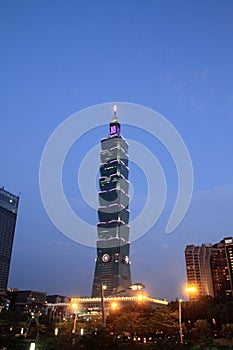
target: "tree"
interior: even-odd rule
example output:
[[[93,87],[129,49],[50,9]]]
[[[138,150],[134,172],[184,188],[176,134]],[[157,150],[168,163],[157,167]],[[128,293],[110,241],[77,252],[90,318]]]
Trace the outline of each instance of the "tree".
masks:
[[[169,307],[164,307],[156,309],[153,309],[147,306],[139,306],[129,306],[120,309],[118,313],[111,314],[107,319],[107,326],[110,331],[117,334],[124,333],[128,333],[132,336],[136,334],[142,336],[161,334],[166,337],[169,336],[174,336],[178,335],[179,324],[178,323],[178,310],[173,310]]]
[[[206,319],[200,319],[195,322],[192,331],[194,338],[195,339],[199,340],[201,339],[205,340],[212,339],[213,337],[213,332],[211,326]]]

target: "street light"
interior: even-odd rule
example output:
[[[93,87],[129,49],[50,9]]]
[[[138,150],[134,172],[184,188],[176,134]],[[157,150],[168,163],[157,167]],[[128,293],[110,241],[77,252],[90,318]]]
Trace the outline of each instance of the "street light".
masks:
[[[197,291],[197,287],[195,286],[187,286],[186,288],[186,292],[189,293],[196,293]]]
[[[73,327],[72,333],[76,334],[75,333],[76,329],[76,325],[78,312],[77,313],[78,309],[78,304],[76,298],[72,298],[71,301],[70,307],[74,310],[75,315]]]
[[[143,295],[139,294],[137,297],[138,301],[142,301],[143,299]]]
[[[118,303],[114,302],[112,302],[111,307],[113,310],[116,310],[118,306]]]
[[[179,327],[180,339],[180,343],[183,344],[183,340],[182,327],[182,317],[181,310],[182,312],[181,307],[182,299],[178,299],[179,307]]]
[[[188,285],[185,290],[189,297],[189,301],[191,302],[192,318],[193,323],[194,321],[194,301],[196,301],[198,292],[198,290],[197,286],[193,284],[194,285]]]
[[[197,294],[198,289],[197,288],[195,285],[190,285],[186,286],[185,290],[189,297],[189,299],[194,299]],[[193,298],[191,297],[192,295],[193,297]]]
[[[106,328],[106,319],[105,312],[104,297],[104,291],[106,288],[106,287],[102,282],[100,286],[101,292],[101,303],[102,319],[102,328]]]
[[[145,301],[147,297],[145,294],[138,294],[136,297],[139,302],[141,303]]]

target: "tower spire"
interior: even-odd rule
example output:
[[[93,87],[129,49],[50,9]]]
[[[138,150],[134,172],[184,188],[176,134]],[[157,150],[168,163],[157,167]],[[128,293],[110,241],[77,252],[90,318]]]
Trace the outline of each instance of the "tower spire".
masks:
[[[117,116],[117,105],[114,105],[113,108],[113,116],[112,120],[110,124],[110,135],[116,135],[120,136],[120,126]]]
[[[113,107],[113,111],[114,115],[113,114],[112,122],[118,122],[117,113],[117,106],[116,103]]]
[[[113,108],[114,116],[116,116],[117,110],[117,105],[114,105]]]

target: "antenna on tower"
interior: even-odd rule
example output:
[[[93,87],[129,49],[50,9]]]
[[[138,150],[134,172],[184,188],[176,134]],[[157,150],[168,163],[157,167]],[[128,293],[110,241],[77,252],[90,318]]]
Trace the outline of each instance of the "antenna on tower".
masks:
[[[113,107],[114,117],[116,117],[117,111],[117,105],[114,105]]]

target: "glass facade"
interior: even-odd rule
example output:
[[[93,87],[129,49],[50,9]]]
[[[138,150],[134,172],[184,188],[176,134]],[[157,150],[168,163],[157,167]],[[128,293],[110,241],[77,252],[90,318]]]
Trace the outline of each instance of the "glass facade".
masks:
[[[6,290],[7,288],[10,265],[12,249],[15,230],[19,198],[19,197],[14,195],[7,191],[3,188],[0,188],[0,290]]]
[[[128,192],[129,184],[128,177],[129,173],[128,162],[128,144],[120,134],[120,125],[115,115],[110,125],[110,136],[101,140],[100,165],[99,192],[98,224],[97,227],[98,234],[97,247],[97,254],[94,278],[92,290],[92,297],[100,296],[100,285],[104,285],[105,290],[104,293],[107,297],[117,291],[119,287],[129,287],[131,283],[129,252],[130,247],[129,238],[129,211],[128,207],[129,203],[129,197]]]

